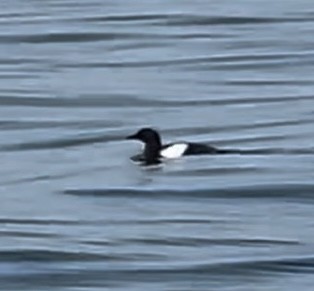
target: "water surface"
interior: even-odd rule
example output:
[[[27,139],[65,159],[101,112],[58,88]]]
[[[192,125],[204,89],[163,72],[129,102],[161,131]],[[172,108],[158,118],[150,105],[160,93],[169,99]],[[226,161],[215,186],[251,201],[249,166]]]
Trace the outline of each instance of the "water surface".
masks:
[[[314,6],[310,0],[275,2],[269,1],[150,1],[14,1],[0,4],[1,31],[0,36],[0,146],[2,166],[0,170],[1,203],[0,210],[0,289],[5,290],[246,290],[312,290],[314,275],[313,237],[314,167],[314,101],[313,60]],[[187,140],[207,143],[222,148],[242,149],[249,155],[197,156],[168,162],[156,168],[143,168],[133,164],[128,158],[140,150],[140,145],[123,139],[144,125],[160,129],[165,142]]]

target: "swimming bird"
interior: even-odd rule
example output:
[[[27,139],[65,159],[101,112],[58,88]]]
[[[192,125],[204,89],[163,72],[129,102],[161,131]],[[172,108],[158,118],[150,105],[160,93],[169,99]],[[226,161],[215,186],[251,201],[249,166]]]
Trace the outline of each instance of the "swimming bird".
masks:
[[[143,153],[132,157],[132,160],[141,162],[145,165],[151,165],[160,163],[162,158],[168,159],[172,159],[187,155],[215,154],[221,154],[228,153],[228,150],[221,150],[214,147],[199,143],[185,142],[179,142],[162,145],[160,134],[155,130],[151,128],[142,128],[137,132],[133,135],[127,136],[127,139],[134,140],[138,140],[144,143],[144,149]]]

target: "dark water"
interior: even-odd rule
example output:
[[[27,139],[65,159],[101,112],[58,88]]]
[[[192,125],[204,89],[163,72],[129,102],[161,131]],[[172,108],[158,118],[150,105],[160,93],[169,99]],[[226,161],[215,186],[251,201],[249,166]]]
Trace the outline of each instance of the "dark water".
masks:
[[[150,1],[71,1],[14,1],[1,1],[0,8],[0,126],[1,174],[0,235],[0,290],[226,290],[230,291],[293,290],[312,291],[314,278],[314,130],[314,81],[313,76],[314,54],[314,3],[310,1]],[[153,126],[160,129],[166,141],[185,140],[205,142],[221,148],[241,149],[251,153],[246,155],[202,156],[173,161],[156,168],[141,168],[131,163],[129,157],[138,152],[140,145],[124,140],[125,136],[144,126]]]

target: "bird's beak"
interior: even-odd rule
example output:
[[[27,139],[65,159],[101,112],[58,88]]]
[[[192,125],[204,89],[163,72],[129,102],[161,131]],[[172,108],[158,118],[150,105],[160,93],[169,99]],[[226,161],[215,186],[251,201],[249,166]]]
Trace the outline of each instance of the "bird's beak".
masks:
[[[131,135],[130,135],[125,138],[131,140],[138,139],[137,135],[135,134]]]

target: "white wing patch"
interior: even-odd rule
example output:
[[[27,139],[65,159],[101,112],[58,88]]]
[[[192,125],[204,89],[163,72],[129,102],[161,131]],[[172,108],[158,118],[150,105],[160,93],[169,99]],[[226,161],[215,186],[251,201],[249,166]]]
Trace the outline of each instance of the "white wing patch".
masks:
[[[174,144],[162,150],[161,150],[160,154],[162,157],[172,159],[177,158],[182,156],[188,147],[188,145],[184,143],[177,143],[179,144]]]

